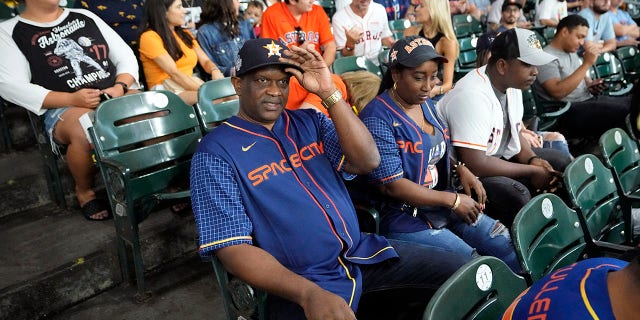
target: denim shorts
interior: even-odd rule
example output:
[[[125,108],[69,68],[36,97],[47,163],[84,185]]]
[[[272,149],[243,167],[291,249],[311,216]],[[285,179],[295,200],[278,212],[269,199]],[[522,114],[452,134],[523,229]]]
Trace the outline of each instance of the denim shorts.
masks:
[[[44,122],[45,130],[48,134],[53,153],[60,156],[59,147],[55,141],[53,135],[53,131],[58,121],[60,120],[65,121],[62,118],[63,113],[67,111],[70,107],[65,107],[61,108],[49,109],[44,113]]]

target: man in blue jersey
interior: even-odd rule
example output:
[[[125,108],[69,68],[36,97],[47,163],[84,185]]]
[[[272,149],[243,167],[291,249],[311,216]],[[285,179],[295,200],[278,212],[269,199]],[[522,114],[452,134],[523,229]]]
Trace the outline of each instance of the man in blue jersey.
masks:
[[[200,236],[200,254],[204,256],[215,254],[228,271],[244,281],[269,293],[269,312],[272,319],[354,319],[362,294],[385,291],[396,293],[412,290],[406,303],[417,302],[420,313],[429,297],[464,261],[462,257],[435,248],[397,241],[390,242],[379,236],[360,232],[355,212],[342,179],[369,172],[379,165],[380,157],[371,136],[343,99],[333,83],[327,66],[319,53],[312,48],[293,47],[286,51],[286,44],[274,39],[254,39],[246,42],[239,53],[232,82],[239,97],[240,108],[238,116],[231,118],[204,138],[192,161],[191,188],[193,207]],[[312,110],[284,110],[287,101],[290,75],[294,75],[303,87],[321,98],[332,119]]]
[[[600,258],[588,259],[557,270],[539,280],[526,290],[512,303],[503,316],[502,320],[539,319],[561,319],[566,320],[581,319],[637,319],[640,314],[640,254],[640,247],[625,255],[631,258],[631,262],[610,258]]]

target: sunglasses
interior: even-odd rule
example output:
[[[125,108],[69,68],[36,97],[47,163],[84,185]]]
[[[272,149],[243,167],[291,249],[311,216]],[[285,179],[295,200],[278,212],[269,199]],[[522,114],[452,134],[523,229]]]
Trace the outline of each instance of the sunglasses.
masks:
[[[305,33],[301,28],[300,26],[295,27],[295,28],[297,40],[297,45],[300,46],[306,41],[306,38]]]

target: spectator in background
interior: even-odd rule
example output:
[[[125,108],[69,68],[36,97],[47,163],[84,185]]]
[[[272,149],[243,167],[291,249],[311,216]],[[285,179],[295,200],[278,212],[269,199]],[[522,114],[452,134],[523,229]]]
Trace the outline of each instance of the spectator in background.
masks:
[[[517,0],[505,0],[502,5],[501,10],[502,16],[500,24],[496,32],[502,32],[514,28],[518,26],[518,22],[520,18],[522,10],[522,4]]]
[[[522,138],[527,140],[531,146],[532,150],[550,163],[555,168],[564,168],[574,159],[569,150],[569,147],[566,139],[560,132],[550,131],[534,131],[527,129],[524,122],[520,132]],[[478,38],[476,47],[477,57],[476,67],[479,68],[487,64],[491,54],[490,46],[497,35],[496,33],[486,33]]]
[[[300,46],[312,44],[317,52],[321,52],[326,64],[331,66],[336,56],[336,45],[328,17],[321,6],[313,4],[313,0],[285,0],[269,7],[263,15],[261,37],[279,39],[289,46],[294,45]],[[316,95],[311,93],[298,83],[297,78],[291,78],[289,97],[286,108],[292,110],[300,108],[311,108],[328,115],[327,111],[321,105],[321,99]],[[343,96],[347,97],[346,88],[339,75],[333,74],[332,78],[336,87],[342,92]]]
[[[244,18],[249,21],[252,25],[254,30],[255,37],[260,37],[261,31],[261,22],[263,13],[266,8],[265,3],[255,0],[251,0],[247,5],[247,7],[244,12]]]
[[[637,319],[640,311],[640,247],[627,254],[631,257],[630,262],[612,258],[593,258],[580,261],[559,269],[543,277],[519,295],[504,313],[502,320],[549,319],[577,320],[590,319],[603,319],[632,320]]]
[[[75,195],[85,218],[89,220],[103,220],[111,217],[108,202],[96,198],[93,188],[95,166],[91,158],[89,141],[78,119],[99,106],[102,96],[119,97],[127,93],[130,88],[137,89],[138,65],[133,52],[120,36],[96,15],[87,10],[60,8],[57,1],[25,0],[26,7],[20,15],[0,23],[0,50],[3,56],[0,60],[0,96],[38,115],[44,115],[44,124],[54,152],[58,153],[57,144],[67,145],[66,160],[75,183]]]
[[[510,238],[509,231],[505,226],[482,213],[486,197],[482,184],[470,170],[462,165],[454,165],[450,163],[451,150],[447,126],[438,116],[434,104],[427,96],[437,79],[438,62],[447,59],[437,54],[429,41],[421,37],[411,36],[401,39],[391,48],[390,63],[379,90],[380,94],[366,106],[359,116],[372,134],[381,158],[380,165],[369,174],[367,179],[371,186],[369,194],[373,201],[378,201],[381,212],[380,232],[387,238],[419,243],[440,248],[463,256],[467,262],[479,254],[496,256],[505,262],[515,273],[521,270]],[[464,193],[457,193],[450,181],[455,170],[464,188]],[[472,198],[472,192],[477,194],[478,202]]]
[[[349,100],[355,113],[357,114],[372,100],[376,97],[381,80],[378,76],[370,72],[363,70],[358,70],[360,71],[346,72],[340,75],[346,86],[349,97]]]
[[[129,1],[121,0],[77,0],[74,4],[76,8],[84,8],[94,13],[104,21],[127,43],[137,52],[139,33],[139,29],[143,14],[143,0],[133,0]]]
[[[313,0],[285,0],[282,2],[276,3],[265,11],[262,18],[262,30],[261,37],[266,38],[270,38],[281,39],[289,46],[293,44],[300,46],[302,43],[313,44],[317,52],[321,52],[327,65],[331,65],[335,59],[336,53],[336,45],[330,23],[329,18],[322,7],[313,3]]]
[[[496,31],[501,24],[502,14],[502,7],[504,3],[504,0],[495,0],[491,5],[487,18],[487,31]],[[522,10],[521,9],[519,17],[516,24],[517,28],[523,28],[528,29],[531,27],[531,23],[527,20]],[[520,0],[516,0],[520,2],[521,8],[523,7],[525,2],[526,1]]]
[[[637,25],[626,10],[619,9],[623,2],[623,0],[611,0],[610,15],[611,13],[614,31],[616,38],[616,43],[617,47],[632,45],[638,45],[638,39],[640,36],[640,30]]]
[[[378,55],[382,49],[382,46],[391,47],[395,41],[389,28],[389,24],[384,9],[381,5],[370,0],[353,0],[351,4],[346,6],[335,13],[332,20],[333,33],[335,38],[337,48],[343,56],[364,56],[376,65],[379,65]]]
[[[457,160],[467,165],[474,174],[479,177],[487,193],[486,213],[509,227],[516,214],[530,199],[531,195],[543,191],[554,191],[560,175],[549,163],[534,152],[526,139],[520,138],[523,110],[521,90],[527,88],[534,82],[537,72],[536,66],[543,65],[557,58],[543,51],[534,33],[524,29],[514,28],[501,33],[496,37],[491,46],[491,55],[487,65],[470,72],[457,82],[455,88],[438,102],[438,111],[449,127],[452,144],[455,148]]]
[[[568,9],[566,0],[543,0],[539,5],[537,10],[534,22],[537,27],[551,27],[555,28],[560,20],[568,15]]]
[[[585,50],[589,50],[597,55],[603,52],[612,51],[616,49],[616,42],[615,33],[613,27],[612,16],[608,11],[610,7],[610,0],[590,0],[590,6],[583,9],[578,13],[581,16],[588,22],[589,29],[583,46]]]
[[[435,101],[439,100],[442,96],[453,88],[454,67],[459,51],[459,45],[452,26],[450,9],[447,0],[415,0],[415,12],[416,21],[419,25],[412,26],[404,31],[404,36],[418,35],[429,40],[435,48],[436,52],[440,55],[444,56],[446,60],[440,61],[439,69],[437,74],[441,77],[441,83],[434,86],[428,96]]]
[[[139,50],[141,60],[148,85],[152,89],[163,89],[171,91],[177,94],[188,104],[192,105],[197,102],[197,89],[204,83],[201,79],[193,75],[193,70],[198,62],[205,71],[211,74],[212,79],[217,79],[225,77],[216,65],[200,47],[197,41],[187,29],[182,28],[185,22],[185,15],[186,11],[182,6],[181,0],[145,0],[145,12]]]
[[[463,263],[462,258],[439,249],[401,241],[389,241],[378,235],[360,232],[355,210],[343,182],[357,174],[365,174],[378,166],[380,158],[371,135],[340,95],[320,54],[311,45],[305,48],[293,46],[286,50],[286,43],[273,39],[248,40],[240,51],[236,74],[231,80],[239,96],[240,112],[204,138],[193,157],[191,171],[191,198],[200,237],[199,253],[203,256],[215,255],[229,272],[244,281],[269,293],[267,319],[354,319],[362,298],[371,293],[383,296],[385,302],[377,319],[391,319],[399,313],[411,310],[415,318],[424,311],[429,296]],[[291,74],[307,89],[321,97],[332,118],[307,110],[285,110]],[[271,166],[286,168],[274,175],[260,170]],[[407,297],[397,302],[397,296]]]
[[[202,49],[213,62],[214,62],[225,77],[229,77],[237,58],[237,53],[247,39],[256,39],[253,29],[249,21],[239,17],[239,10],[240,4],[239,0],[208,0],[203,3],[200,23],[198,25],[197,39]]]
[[[380,4],[386,9],[387,15],[388,20],[394,20],[405,19],[411,4],[411,0],[373,0]]]
[[[555,35],[550,44],[545,47],[544,51],[559,58],[538,68],[539,73],[533,88],[542,99],[550,101],[568,101],[572,102],[570,109],[558,119],[559,131],[569,138],[590,137],[597,138],[608,129],[616,127],[625,128],[624,118],[629,112],[629,97],[612,97],[600,94],[604,88],[603,79],[592,79],[586,74],[598,57],[598,48],[586,47],[582,59],[578,56],[577,51],[584,42],[590,29],[587,21],[581,15],[569,15],[560,21]]]

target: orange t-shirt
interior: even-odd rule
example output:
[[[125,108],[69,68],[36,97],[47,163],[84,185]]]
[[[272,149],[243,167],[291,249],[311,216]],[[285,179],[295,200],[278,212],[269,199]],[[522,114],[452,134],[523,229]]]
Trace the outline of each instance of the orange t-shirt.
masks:
[[[325,115],[329,116],[328,111],[322,106],[320,97],[314,94],[309,92],[302,87],[295,77],[291,77],[290,83],[288,100],[285,109],[294,110],[299,108],[304,101],[315,106],[317,109],[322,111]],[[344,100],[349,102],[346,85],[340,76],[332,73],[332,79],[337,89],[341,91]]]
[[[170,77],[153,59],[168,53],[164,46],[164,44],[158,33],[152,30],[147,30],[141,35],[140,40],[139,53],[148,87],[150,89],[159,84],[164,80]],[[198,62],[197,56],[194,48],[199,47],[198,42],[193,38],[194,49],[186,46],[182,40],[173,32],[174,37],[176,38],[180,47],[184,54],[181,58],[176,61],[177,68],[189,77],[193,75],[193,70]]]
[[[267,38],[280,39],[288,45],[297,44],[298,37],[295,28],[300,27],[305,33],[306,40],[310,43],[314,43],[316,51],[321,52],[320,47],[330,41],[334,40],[329,19],[323,8],[315,3],[312,7],[312,11],[303,13],[299,21],[296,21],[284,2],[279,2],[269,7],[263,14],[261,23],[262,29],[260,38]]]

